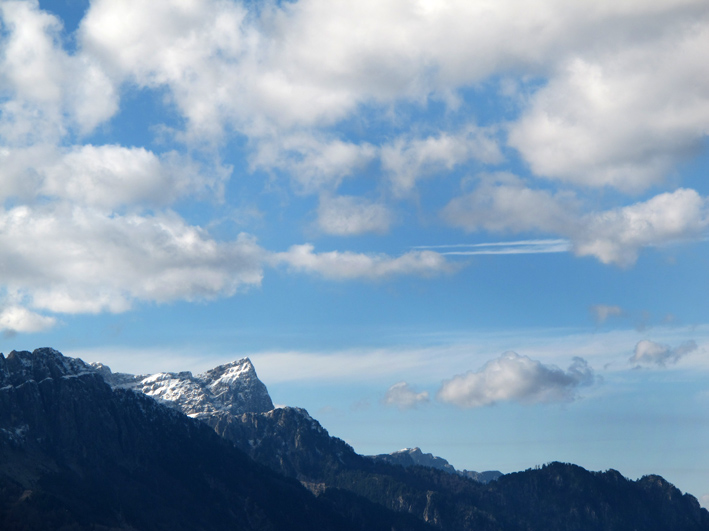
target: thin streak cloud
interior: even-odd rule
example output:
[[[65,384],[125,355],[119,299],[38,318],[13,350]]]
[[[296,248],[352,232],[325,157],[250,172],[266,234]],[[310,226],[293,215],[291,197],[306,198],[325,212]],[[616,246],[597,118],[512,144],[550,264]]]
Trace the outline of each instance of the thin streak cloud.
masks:
[[[461,244],[426,246],[417,246],[413,249],[437,249],[439,254],[447,256],[495,255],[521,254],[563,253],[571,251],[572,247],[570,241],[563,239],[541,239],[539,240],[525,240],[509,242],[494,242],[474,244]]]

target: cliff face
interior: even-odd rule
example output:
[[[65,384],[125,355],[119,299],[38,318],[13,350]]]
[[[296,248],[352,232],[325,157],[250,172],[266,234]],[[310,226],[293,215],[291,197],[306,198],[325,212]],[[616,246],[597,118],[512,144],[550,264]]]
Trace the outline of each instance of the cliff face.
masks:
[[[113,529],[168,529],[172,530],[253,529],[352,529],[352,527],[298,484],[259,466],[205,425],[164,406],[149,397],[126,390],[112,390],[98,373],[78,360],[70,360],[47,348],[33,352],[14,352],[0,359],[0,529],[9,529]]]
[[[244,413],[266,413],[274,407],[265,385],[258,378],[252,363],[247,357],[234,362],[222,365],[194,377],[191,372],[167,373],[139,376],[113,372],[102,363],[92,365],[110,385],[116,388],[131,389],[143,393],[192,417],[208,421],[213,417],[221,414],[240,415]]]

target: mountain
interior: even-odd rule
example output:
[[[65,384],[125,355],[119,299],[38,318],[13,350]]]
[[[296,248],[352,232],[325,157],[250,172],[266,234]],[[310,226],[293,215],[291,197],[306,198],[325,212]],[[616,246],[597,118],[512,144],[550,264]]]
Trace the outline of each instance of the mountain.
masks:
[[[414,466],[421,466],[433,468],[447,472],[461,475],[482,483],[488,483],[497,479],[503,474],[498,471],[490,471],[480,472],[465,470],[457,470],[446,460],[428,453],[424,453],[417,447],[400,450],[389,454],[381,454],[367,457],[380,461],[405,467]]]
[[[537,469],[504,475],[493,471],[477,477],[475,472],[457,471],[446,461],[415,449],[392,457],[376,456],[372,458],[359,455],[343,441],[331,435],[303,409],[287,407],[268,411],[252,410],[243,402],[233,409],[226,401],[223,405],[197,417],[255,460],[275,471],[296,479],[323,500],[336,504],[338,510],[346,513],[353,500],[415,517],[419,521],[440,530],[469,531],[639,530],[652,531],[675,529],[686,531],[709,531],[709,512],[701,508],[695,498],[680,491],[658,476],[648,476],[636,481],[626,479],[616,471],[590,472],[571,464],[551,463]],[[167,386],[177,391],[154,394],[162,401],[172,401],[174,407],[181,408],[190,402],[182,394],[189,386],[173,382]],[[167,379],[188,381],[193,377],[188,373],[178,373]],[[254,383],[255,371],[248,361],[250,386]],[[151,377],[137,377],[142,381],[152,382]],[[183,409],[186,413],[196,416],[191,409]],[[235,379],[228,385],[240,386]],[[234,363],[246,365],[245,360]],[[212,370],[220,374],[222,368]]]
[[[300,484],[259,465],[203,423],[140,393],[127,389],[112,389],[95,368],[50,349],[39,349],[32,352],[12,352],[6,357],[0,354],[0,529],[9,530],[270,530],[425,530],[429,527],[407,515],[398,515],[353,494],[334,491],[331,496],[317,498]],[[211,385],[212,396],[221,396],[217,385]],[[226,376],[212,376],[213,384]]]
[[[255,370],[248,357],[240,360],[217,367],[194,377],[191,372],[169,373],[161,373],[145,376],[137,376],[121,373],[113,373],[110,368],[100,363],[92,365],[112,387],[139,391],[179,410],[191,417],[202,419],[209,419],[221,413],[236,415],[248,412],[265,413],[274,407],[265,385],[258,378]]]
[[[532,531],[659,530],[709,531],[709,513],[690,495],[684,494],[659,476],[647,476],[633,482],[615,471],[591,472],[571,464],[551,463],[537,469],[504,475],[486,485],[459,474],[424,466],[400,466],[361,456],[341,440],[332,436],[302,408],[263,409],[269,406],[252,365],[242,360],[193,377],[190,373],[164,373],[159,376],[112,375],[107,367],[88,365],[49,348],[31,352],[13,352],[0,358],[0,530],[210,530],[233,529],[243,530],[440,531]]]

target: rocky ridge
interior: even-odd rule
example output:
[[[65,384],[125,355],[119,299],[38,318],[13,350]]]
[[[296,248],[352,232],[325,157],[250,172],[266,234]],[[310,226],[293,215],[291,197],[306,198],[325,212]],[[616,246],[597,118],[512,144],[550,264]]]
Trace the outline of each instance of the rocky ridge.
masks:
[[[383,454],[368,456],[372,459],[388,463],[405,467],[414,466],[422,466],[436,469],[470,478],[481,483],[487,483],[495,480],[504,474],[499,471],[488,471],[480,472],[465,470],[459,470],[453,467],[447,460],[429,453],[423,453],[419,447],[403,449],[389,454]]]
[[[113,388],[128,389],[143,393],[192,417],[203,421],[255,459],[280,472],[312,485],[320,474],[314,472],[333,454],[339,463],[356,461],[360,456],[342,440],[330,436],[325,429],[302,408],[285,407],[275,410],[266,386],[259,380],[252,362],[246,357],[214,368],[196,376],[189,372],[166,372],[149,375],[134,375],[123,373],[113,373],[110,368],[100,363],[91,364]],[[465,470],[459,471],[442,458],[423,453],[418,447],[392,453],[365,457],[395,465],[429,467],[471,478],[484,484],[503,475],[497,471],[478,472]]]
[[[399,514],[347,492],[331,491],[317,498],[298,482],[272,471],[254,461],[204,423],[140,392],[109,386],[98,371],[80,360],[73,360],[52,349],[38,349],[33,352],[12,352],[6,357],[0,353],[0,528],[4,531],[43,531],[49,529],[83,531],[208,531],[230,530],[259,531],[308,531],[315,529],[338,531],[431,531],[430,527],[409,515]],[[227,371],[211,379],[217,382]]]
[[[343,441],[331,436],[315,419],[299,408],[280,408],[258,413],[243,412],[257,377],[250,363],[236,362],[195,377],[188,373],[163,373],[160,377],[120,375],[67,358],[51,348],[0,356],[0,529],[160,529],[320,529],[480,531],[550,531],[623,529],[709,531],[709,514],[690,494],[684,494],[657,475],[631,481],[615,471],[591,472],[570,464],[552,463],[537,469],[504,475],[486,485],[445,469],[446,461],[418,451],[407,451],[408,458],[432,462],[443,467],[396,465],[359,455]],[[156,400],[142,392],[143,387],[154,393]],[[251,382],[244,391],[242,374]],[[182,407],[186,407],[194,419],[182,413]],[[104,380],[104,374],[113,384],[113,390]]]
[[[191,417],[207,421],[216,416],[227,413],[234,416],[246,413],[265,413],[274,407],[265,385],[259,380],[252,363],[247,357],[233,362],[219,366],[196,376],[187,371],[175,373],[165,372],[148,375],[134,375],[122,373],[113,373],[110,368],[100,363],[96,363],[91,366],[113,387],[141,392],[177,409]]]

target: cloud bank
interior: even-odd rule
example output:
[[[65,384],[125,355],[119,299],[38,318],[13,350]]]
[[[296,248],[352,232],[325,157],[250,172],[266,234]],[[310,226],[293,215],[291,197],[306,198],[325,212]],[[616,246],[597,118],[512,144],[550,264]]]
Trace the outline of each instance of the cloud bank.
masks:
[[[0,238],[2,327],[19,331],[41,330],[58,322],[49,313],[123,312],[138,303],[227,297],[260,284],[270,266],[338,281],[384,279],[402,275],[429,277],[456,270],[454,254],[419,248],[406,253],[393,246],[348,247],[357,238],[423,233],[442,220],[443,230],[518,235],[517,240],[563,242],[535,247],[537,252],[558,252],[569,247],[577,256],[628,268],[648,249],[703,239],[709,225],[707,198],[674,173],[704,148],[709,128],[709,70],[704,56],[709,44],[709,6],[702,0],[667,0],[655,2],[575,2],[540,0],[532,10],[522,0],[505,0],[490,4],[457,0],[436,3],[398,0],[327,3],[319,0],[261,4],[226,0],[91,1],[76,31],[67,34],[60,19],[32,0],[14,0],[0,4]],[[239,230],[220,240],[208,230],[212,205],[233,206],[229,186],[258,181],[240,201],[255,206],[266,191],[281,195],[282,204],[295,204],[317,236],[349,238],[320,252],[303,238],[286,241],[278,250],[259,247],[260,234]],[[128,115],[134,95],[150,98],[156,116]],[[263,216],[272,232],[282,223],[274,209]],[[134,138],[118,130],[126,117],[140,132]],[[430,243],[409,241],[408,248]]]

